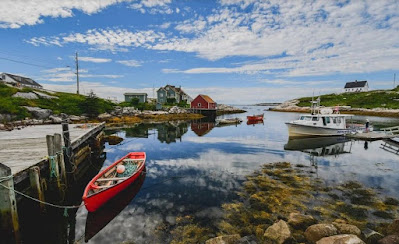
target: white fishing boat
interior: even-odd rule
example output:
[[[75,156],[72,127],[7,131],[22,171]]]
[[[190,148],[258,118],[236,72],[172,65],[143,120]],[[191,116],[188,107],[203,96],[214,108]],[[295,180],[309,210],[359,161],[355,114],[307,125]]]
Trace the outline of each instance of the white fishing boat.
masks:
[[[301,115],[299,119],[294,121],[288,122],[285,124],[288,126],[289,136],[292,137],[299,137],[322,136],[334,136],[345,135],[349,133],[353,132],[353,128],[349,128],[347,125],[347,118],[354,115],[340,114],[338,109],[334,110],[328,108],[320,109],[320,99],[315,100],[317,101],[312,101],[311,114],[305,115]]]

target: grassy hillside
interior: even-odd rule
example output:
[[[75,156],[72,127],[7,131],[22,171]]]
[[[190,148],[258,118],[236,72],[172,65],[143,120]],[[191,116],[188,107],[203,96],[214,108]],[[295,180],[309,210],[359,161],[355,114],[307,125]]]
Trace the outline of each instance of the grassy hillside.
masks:
[[[350,106],[353,108],[365,108],[369,109],[376,108],[380,108],[399,109],[399,85],[397,88],[390,90],[378,90],[366,92],[354,93],[330,94],[320,96],[321,98],[321,106]],[[299,99],[300,103],[299,102],[298,106],[303,107],[310,106],[310,102],[312,99],[312,97],[305,97]]]
[[[22,90],[2,84],[0,84],[0,114],[11,114],[17,116],[17,119],[21,119],[27,117],[31,117],[29,112],[21,106],[27,106],[38,107],[52,110],[55,114],[64,113],[72,115],[93,114],[102,113],[113,109],[114,104],[106,100],[99,98],[67,93],[58,92],[54,94],[52,94],[42,91],[39,92],[58,97],[60,99],[46,99],[42,98],[29,100],[28,99],[12,97],[12,95],[18,92],[30,92],[34,89],[24,88]]]

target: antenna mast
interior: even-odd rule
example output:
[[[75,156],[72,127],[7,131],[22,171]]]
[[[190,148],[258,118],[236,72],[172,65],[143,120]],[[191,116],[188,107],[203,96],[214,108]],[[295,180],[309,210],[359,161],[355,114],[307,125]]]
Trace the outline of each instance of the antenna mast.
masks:
[[[78,56],[78,52],[76,52],[75,60],[76,66],[76,73],[77,89],[77,94],[79,94],[79,69]]]

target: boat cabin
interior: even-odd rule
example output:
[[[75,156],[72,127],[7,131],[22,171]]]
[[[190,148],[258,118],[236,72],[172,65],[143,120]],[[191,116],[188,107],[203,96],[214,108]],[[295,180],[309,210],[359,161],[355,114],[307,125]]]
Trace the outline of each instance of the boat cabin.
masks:
[[[338,114],[334,114],[324,115],[318,114],[316,115],[305,115],[301,116],[299,120],[295,122],[297,122],[297,124],[300,124],[314,126],[318,127],[339,128],[345,129],[346,127],[346,121],[345,117],[347,117],[347,115]]]

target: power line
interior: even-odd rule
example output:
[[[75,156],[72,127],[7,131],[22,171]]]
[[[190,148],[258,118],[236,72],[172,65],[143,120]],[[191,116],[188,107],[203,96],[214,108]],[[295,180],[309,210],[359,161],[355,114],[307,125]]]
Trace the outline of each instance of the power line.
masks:
[[[0,57],[0,59],[9,61],[22,64],[38,67],[50,69],[55,68],[53,67],[52,67],[41,65],[30,63],[22,61],[12,59],[3,57]]]

